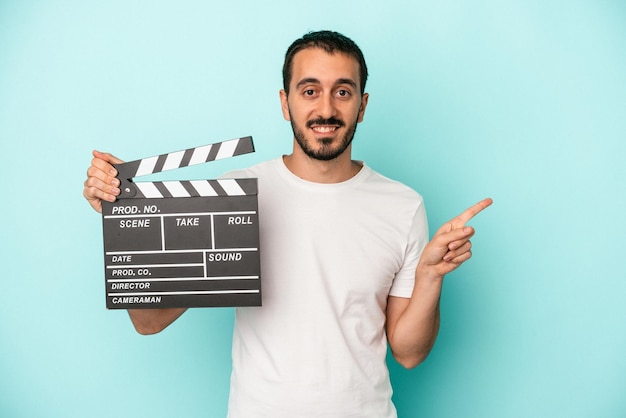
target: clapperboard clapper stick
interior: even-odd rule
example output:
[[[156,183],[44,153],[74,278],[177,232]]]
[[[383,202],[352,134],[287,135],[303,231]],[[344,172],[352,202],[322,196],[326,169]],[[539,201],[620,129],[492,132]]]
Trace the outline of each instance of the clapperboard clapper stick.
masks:
[[[261,280],[260,275],[257,178],[239,179],[195,180],[151,182],[133,182],[132,178],[254,152],[252,137],[244,137],[116,165],[121,192],[116,203],[104,202],[102,211],[105,263],[106,305],[108,309],[234,306],[261,306]]]

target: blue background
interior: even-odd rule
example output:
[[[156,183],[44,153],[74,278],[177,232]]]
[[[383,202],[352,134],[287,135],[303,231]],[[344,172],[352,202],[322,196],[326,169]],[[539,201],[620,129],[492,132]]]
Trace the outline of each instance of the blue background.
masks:
[[[327,28],[343,32],[358,42],[368,59],[370,103],[355,140],[354,157],[418,190],[426,199],[431,230],[484,196],[494,197],[495,205],[475,219],[474,259],[446,279],[442,301],[442,329],[433,353],[419,368],[407,372],[389,360],[400,417],[626,417],[626,285],[624,268],[626,144],[626,4],[622,1],[337,1],[149,1],[0,1],[0,171],[1,187],[0,417],[224,417],[227,406],[233,309],[194,309],[158,336],[143,337],[135,333],[125,312],[105,310],[100,218],[80,195],[92,148],[104,149],[129,160],[253,134],[257,153],[175,172],[174,178],[214,178],[227,169],[246,166],[291,151],[291,130],[280,114],[278,94],[283,53],[291,41],[308,31]]]

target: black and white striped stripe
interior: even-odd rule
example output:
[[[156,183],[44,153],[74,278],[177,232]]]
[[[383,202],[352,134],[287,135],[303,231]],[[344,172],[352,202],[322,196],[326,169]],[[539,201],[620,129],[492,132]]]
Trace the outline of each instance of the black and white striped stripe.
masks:
[[[218,180],[201,180],[179,181],[149,182],[134,183],[138,190],[134,198],[156,198],[189,197],[231,196],[244,196],[257,194],[257,183],[256,179],[220,179]]]
[[[136,177],[203,163],[231,157],[255,151],[254,150],[251,137],[239,138],[180,151],[160,155],[139,160],[139,165],[136,172],[132,177]]]
[[[199,180],[189,181],[145,182],[133,183],[132,178],[195,165],[244,154],[254,152],[252,137],[249,136],[235,139],[146,158],[116,165],[120,182],[121,193],[120,198],[156,198],[173,197],[236,196],[253,195],[257,193],[256,180],[248,179]]]

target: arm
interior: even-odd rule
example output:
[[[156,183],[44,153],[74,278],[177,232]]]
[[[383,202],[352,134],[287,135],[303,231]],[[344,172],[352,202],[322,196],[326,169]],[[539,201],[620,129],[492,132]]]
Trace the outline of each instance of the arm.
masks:
[[[158,333],[167,327],[185,312],[187,308],[170,308],[166,309],[128,309],[129,316],[137,332],[143,335],[149,335]]]
[[[471,244],[470,239],[474,234],[474,229],[464,225],[473,217],[492,203],[492,199],[485,199],[445,224],[437,231],[433,238],[425,247],[415,272],[415,284],[411,298],[389,297],[387,308],[387,336],[394,358],[406,368],[414,368],[425,359],[435,343],[440,323],[439,304],[444,276],[454,270],[471,257]]]
[[[116,178],[117,172],[112,165],[124,162],[111,154],[93,151],[93,158],[90,166],[87,172],[87,178],[84,183],[83,195],[96,212],[102,212],[102,200],[114,202],[120,193],[119,187],[120,181]],[[128,312],[132,322],[137,332],[144,335],[157,333],[163,330],[185,312],[186,308],[180,308],[176,309],[129,309]]]

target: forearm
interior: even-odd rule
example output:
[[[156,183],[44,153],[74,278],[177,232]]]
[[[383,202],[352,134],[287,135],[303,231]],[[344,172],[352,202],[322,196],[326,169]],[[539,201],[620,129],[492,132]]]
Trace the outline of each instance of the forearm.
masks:
[[[440,320],[439,303],[443,281],[443,277],[429,277],[418,268],[416,272],[416,280],[414,289],[411,297],[400,312],[396,313],[397,317],[392,327],[387,328],[389,344],[395,359],[406,368],[413,368],[422,362],[427,356],[434,345],[438,333]]]
[[[410,299],[389,297],[387,308],[387,335],[391,349],[396,359],[407,368],[415,367],[426,358],[433,346],[439,329],[439,303],[444,276],[456,269],[471,257],[471,244],[470,239],[474,234],[474,229],[465,225],[469,220],[492,203],[492,199],[488,198],[474,205],[441,227],[435,234],[430,242],[425,246],[415,273],[415,286]]]
[[[143,335],[148,335],[157,333],[163,330],[184,313],[187,308],[171,308],[167,309],[127,309],[132,322],[137,332]]]

